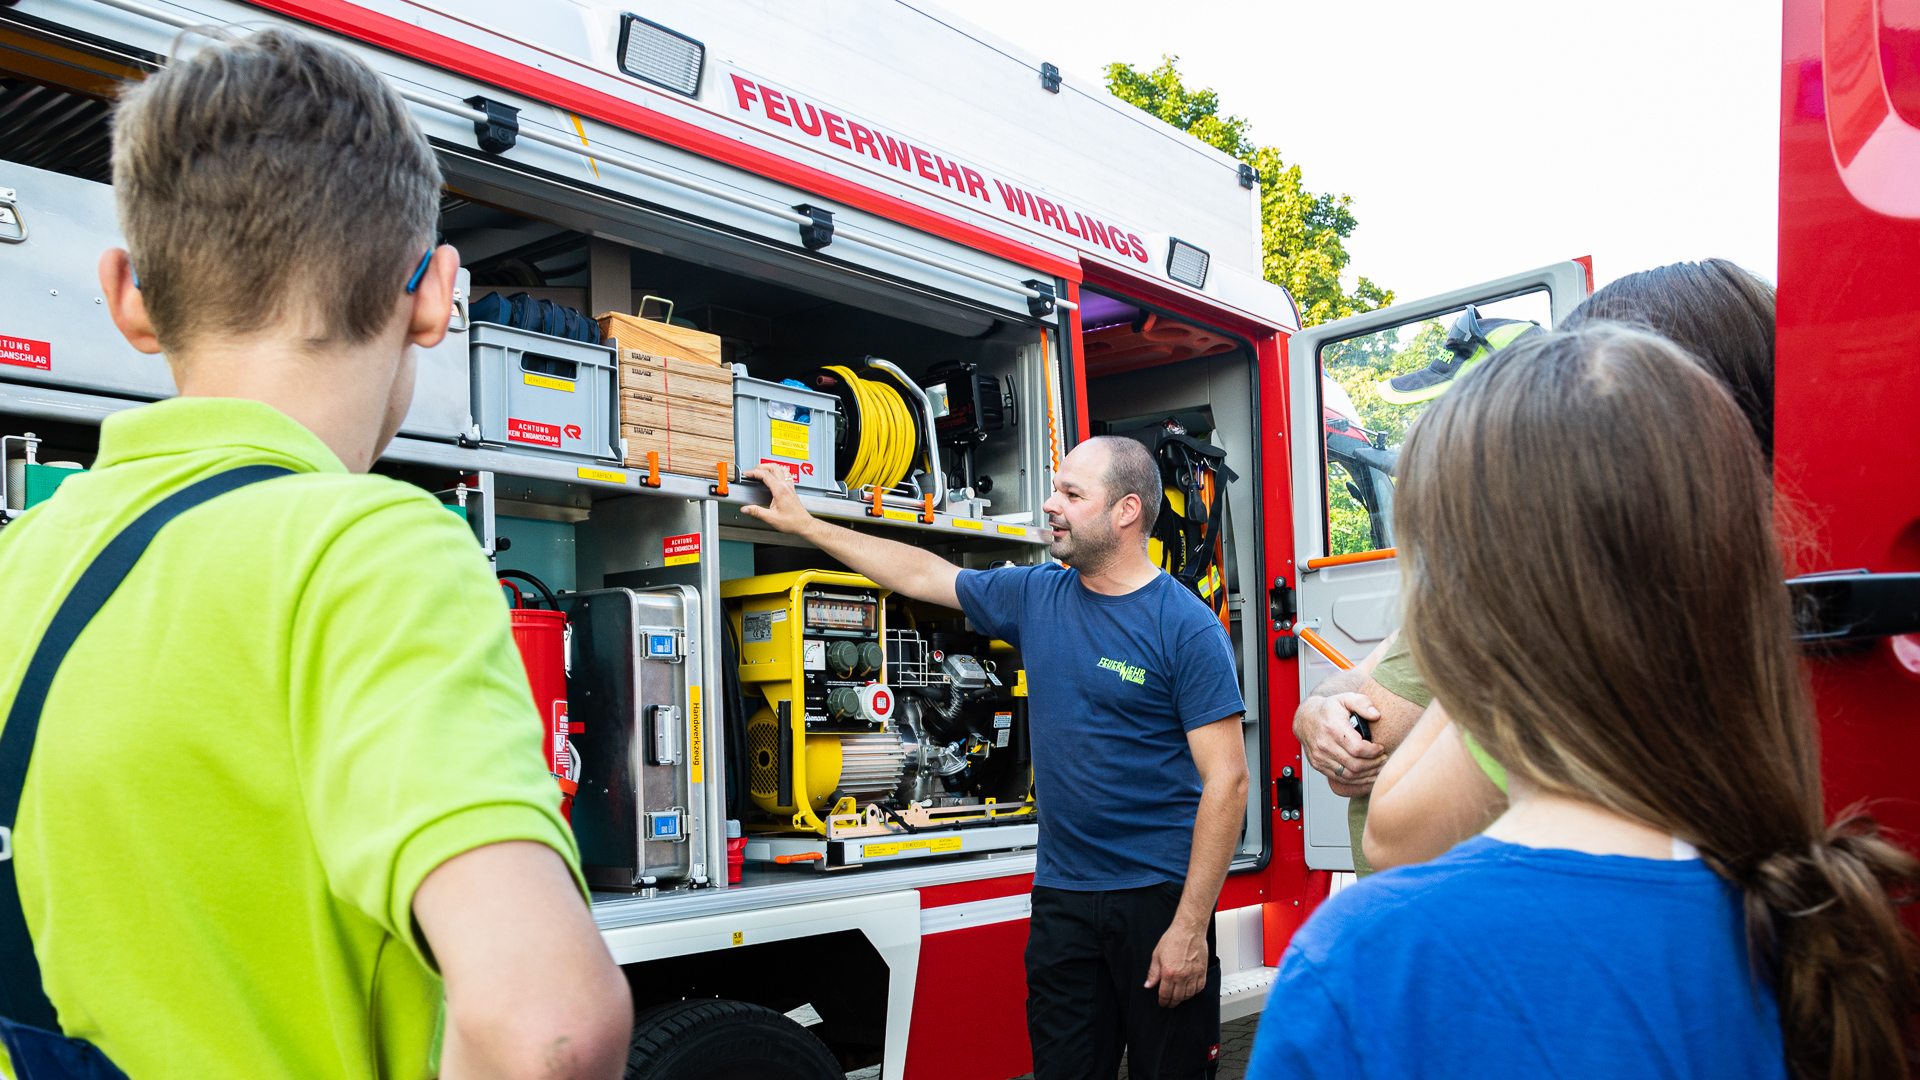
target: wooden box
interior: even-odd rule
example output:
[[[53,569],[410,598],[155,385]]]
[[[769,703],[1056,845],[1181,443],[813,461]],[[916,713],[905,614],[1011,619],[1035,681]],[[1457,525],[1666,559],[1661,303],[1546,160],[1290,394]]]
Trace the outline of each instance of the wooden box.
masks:
[[[733,372],[729,368],[634,350],[622,350],[619,355],[621,391],[682,399],[710,404],[731,412],[733,405]]]
[[[731,432],[724,439],[661,428],[654,428],[631,424],[622,424],[622,435],[627,444],[627,467],[642,470],[648,469],[648,451],[658,452],[660,470],[685,475],[715,477],[720,464],[727,463],[729,479],[738,475],[733,468],[734,448]]]
[[[700,362],[714,368],[723,368],[721,340],[717,335],[674,325],[608,311],[597,318],[603,337],[623,350],[634,350],[644,353]]]

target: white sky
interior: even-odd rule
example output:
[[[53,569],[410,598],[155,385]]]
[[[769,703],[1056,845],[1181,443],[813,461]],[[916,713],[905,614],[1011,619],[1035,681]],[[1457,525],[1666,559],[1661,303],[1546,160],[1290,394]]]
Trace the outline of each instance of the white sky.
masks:
[[[1598,285],[1626,273],[1679,260],[1721,256],[1776,281],[1778,113],[1781,15],[1779,0],[1183,0],[940,0],[949,10],[1097,87],[1104,64],[1118,60],[1150,69],[1164,53],[1176,55],[1187,86],[1217,89],[1224,111],[1249,118],[1256,142],[1278,146],[1288,163],[1302,165],[1309,190],[1351,194],[1359,227],[1348,243],[1352,266],[1407,300],[1575,256],[1592,254]]]

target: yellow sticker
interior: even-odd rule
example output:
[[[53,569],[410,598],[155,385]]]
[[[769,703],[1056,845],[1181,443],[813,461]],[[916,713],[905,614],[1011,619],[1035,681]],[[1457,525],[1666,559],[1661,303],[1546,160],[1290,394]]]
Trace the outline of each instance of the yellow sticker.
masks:
[[[744,936],[743,932],[735,931],[732,935],[732,944],[738,946],[743,944]]]
[[[532,373],[523,373],[523,380],[526,385],[536,386],[571,393],[575,391],[575,384],[571,381],[551,377]]]
[[[917,520],[918,516],[911,512],[892,509],[883,509],[883,516],[888,519],[911,522]]]
[[[577,476],[584,479],[623,484],[627,483],[627,474],[619,471],[582,467],[576,470]]]
[[[954,527],[978,531],[983,531],[984,527],[983,523],[977,520],[961,518],[955,518],[950,522]]]
[[[703,746],[702,723],[701,690],[698,685],[688,686],[690,705],[690,766],[691,780],[694,784],[703,782]]]
[[[1024,527],[1004,524],[1000,524],[996,527],[1000,534],[1014,536],[1025,536],[1027,531]]]
[[[770,421],[770,445],[772,454],[799,460],[809,460],[811,426],[775,419]]]
[[[962,850],[962,838],[957,836],[934,839],[927,839],[863,845],[861,855],[863,859],[880,858],[898,855],[908,851],[924,850],[930,853],[942,853]]]

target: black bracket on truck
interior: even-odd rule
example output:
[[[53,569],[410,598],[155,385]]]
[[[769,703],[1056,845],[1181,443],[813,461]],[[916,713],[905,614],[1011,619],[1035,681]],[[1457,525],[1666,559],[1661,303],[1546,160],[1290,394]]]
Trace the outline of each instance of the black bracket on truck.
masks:
[[[1802,647],[1822,651],[1864,646],[1878,638],[1920,633],[1920,573],[1869,573],[1865,569],[1795,577],[1785,582],[1792,597],[1796,640]]]
[[[810,250],[818,250],[833,243],[834,225],[832,212],[806,204],[793,206],[794,210],[809,217],[811,222],[799,225],[803,246]]]
[[[486,119],[474,121],[476,137],[479,147],[489,154],[499,154],[511,149],[517,144],[518,132],[518,108],[480,96],[465,98],[465,104],[486,114]]]
[[[1036,280],[1029,280],[1022,283],[1040,295],[1029,297],[1027,301],[1030,315],[1038,320],[1052,316],[1056,309],[1056,291],[1053,283]]]

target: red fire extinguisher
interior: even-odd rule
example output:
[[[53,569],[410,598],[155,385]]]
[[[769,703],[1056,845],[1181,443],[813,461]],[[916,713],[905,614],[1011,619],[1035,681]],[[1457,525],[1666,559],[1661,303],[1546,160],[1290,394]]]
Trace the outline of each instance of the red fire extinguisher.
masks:
[[[568,735],[578,731],[568,722],[566,616],[553,592],[535,576],[516,570],[499,571],[500,584],[512,591],[514,598],[511,620],[512,635],[523,659],[533,698],[543,723],[542,750],[548,770],[555,777],[562,792],[562,813],[568,822],[579,773],[579,763]],[[506,578],[521,579],[534,587],[548,607],[544,610],[527,606],[520,589]]]

